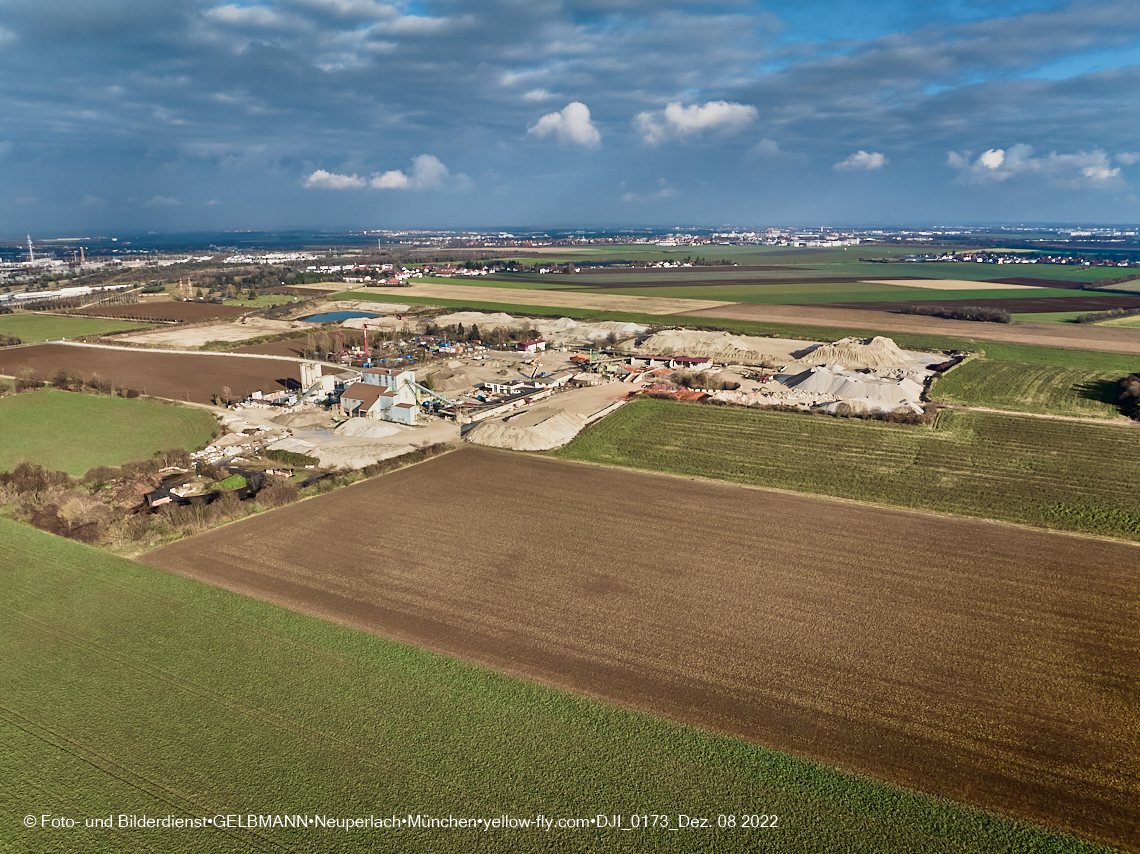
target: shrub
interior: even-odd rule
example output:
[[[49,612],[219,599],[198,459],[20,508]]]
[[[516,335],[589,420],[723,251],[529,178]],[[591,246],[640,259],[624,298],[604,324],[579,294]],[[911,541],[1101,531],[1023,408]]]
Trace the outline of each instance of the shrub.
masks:
[[[267,508],[281,507],[294,502],[300,498],[300,490],[295,484],[285,481],[275,481],[263,488],[256,496],[257,503]]]
[[[1081,315],[1075,318],[1075,322],[1080,324],[1089,323],[1094,323],[1106,320],[1125,317],[1140,316],[1140,309],[1128,309],[1114,308],[1106,311],[1089,313]]]
[[[1117,401],[1122,413],[1134,419],[1140,420],[1140,371],[1118,380],[1117,385]]]
[[[281,449],[265,451],[263,455],[267,458],[271,460],[293,466],[314,466],[319,464],[319,459],[314,457],[299,453]]]
[[[1012,319],[1007,309],[978,306],[956,306],[952,307],[932,306],[904,306],[899,309],[899,313],[926,316],[933,316],[947,319],[984,322],[1010,323]]]
[[[33,369],[25,367],[21,369],[17,374],[15,389],[17,393],[33,390],[41,388],[44,384],[43,378],[38,372]]]

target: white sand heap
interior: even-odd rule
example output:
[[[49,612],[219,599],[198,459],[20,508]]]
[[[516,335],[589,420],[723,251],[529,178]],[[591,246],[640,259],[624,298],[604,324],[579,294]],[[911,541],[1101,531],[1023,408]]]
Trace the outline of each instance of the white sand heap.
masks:
[[[315,446],[313,444],[300,439],[289,437],[276,442],[269,446],[269,450],[284,450],[292,452],[311,455]]]
[[[363,438],[380,438],[397,434],[403,432],[393,424],[366,418],[351,418],[337,427],[334,432],[339,435]]]
[[[481,331],[487,331],[498,327],[511,328],[517,323],[516,319],[507,313],[486,313],[469,311],[440,316],[433,321],[437,326],[444,327],[457,326],[462,323],[466,329],[473,324],[478,325]]]
[[[826,364],[840,365],[855,368],[891,367],[911,361],[913,356],[899,348],[892,339],[878,336],[871,339],[845,338],[834,343],[820,345],[798,360],[804,363],[820,365]]]
[[[804,348],[806,342],[733,335],[729,333],[688,330],[666,330],[653,335],[633,347],[625,347],[644,354],[704,357],[720,362],[761,363],[767,361],[782,363],[790,360],[793,351]]]
[[[322,427],[332,427],[332,420],[330,415],[322,411],[312,410],[285,414],[272,419],[276,423],[288,427],[295,428]]]
[[[619,339],[645,333],[648,327],[638,324],[609,321],[598,322],[578,321],[568,318],[547,319],[517,318],[505,313],[485,313],[472,311],[454,313],[438,317],[432,322],[441,327],[453,327],[461,324],[468,330],[472,324],[478,326],[481,335],[498,327],[510,330],[535,329],[551,346],[596,342],[605,339],[612,331]]]
[[[798,391],[810,393],[818,397],[839,400],[857,400],[872,401],[881,408],[920,400],[923,389],[922,385],[909,378],[899,380],[846,371],[838,365],[823,365],[810,368],[786,380],[785,385]]]
[[[561,411],[533,426],[513,426],[510,421],[492,420],[478,425],[464,436],[468,441],[485,446],[528,451],[550,450],[566,444],[580,432],[587,420],[586,416],[576,413]]]

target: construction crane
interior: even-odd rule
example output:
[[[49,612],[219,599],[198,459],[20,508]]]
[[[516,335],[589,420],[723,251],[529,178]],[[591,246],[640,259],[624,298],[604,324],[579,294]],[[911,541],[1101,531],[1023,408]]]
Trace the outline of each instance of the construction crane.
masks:
[[[371,367],[371,362],[368,344],[367,326],[366,323],[362,323],[363,337],[363,350],[362,367]]]

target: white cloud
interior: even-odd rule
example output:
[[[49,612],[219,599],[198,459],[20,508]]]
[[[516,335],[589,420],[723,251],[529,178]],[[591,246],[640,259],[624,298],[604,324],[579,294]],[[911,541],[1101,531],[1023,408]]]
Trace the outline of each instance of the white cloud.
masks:
[[[599,146],[601,137],[600,133],[591,121],[590,112],[586,105],[578,101],[569,103],[562,111],[545,114],[535,125],[528,126],[528,134],[542,137],[553,135],[560,140],[590,147]]]
[[[748,150],[749,155],[756,157],[777,157],[782,153],[777,142],[767,138],[763,138]]]
[[[971,161],[969,152],[948,152],[948,165],[959,171],[958,181],[962,183],[1000,183],[1019,175],[1035,175],[1056,186],[1073,189],[1080,188],[1109,188],[1122,186],[1120,167],[1111,167],[1111,160],[1103,150],[1097,149],[1090,152],[1080,151],[1074,154],[1059,154],[1055,152],[1035,157],[1033,147],[1026,144],[1016,144],[1007,149],[989,149]],[[1121,155],[1117,155],[1118,160],[1128,163]]]
[[[990,149],[979,156],[978,161],[980,165],[988,169],[993,170],[999,169],[1004,160],[1004,151],[1000,149]]]
[[[522,97],[524,101],[533,102],[539,102],[551,99],[556,96],[554,94],[542,88],[528,91]]]
[[[1132,165],[1140,161],[1140,152],[1122,152],[1115,155],[1115,159],[1126,165]]]
[[[355,174],[347,175],[332,173],[322,169],[318,169],[305,178],[304,186],[309,188],[336,189],[358,188],[366,186],[367,181]]]
[[[406,173],[398,169],[372,175],[370,184],[373,188],[382,189],[430,190],[453,189],[468,189],[472,184],[467,175],[462,173],[452,174],[446,165],[433,155],[422,154],[413,158],[411,169]]]
[[[172,207],[181,206],[182,202],[176,198],[157,195],[142,203],[144,207]]]
[[[833,164],[834,169],[840,171],[868,171],[880,169],[890,162],[882,153],[860,150],[847,157],[844,161]]]
[[[758,118],[758,111],[754,106],[722,101],[711,101],[702,106],[694,105],[683,107],[680,102],[672,102],[661,112],[643,112],[634,117],[633,125],[647,143],[656,145],[671,138],[687,138],[712,130],[724,133],[736,133]]]
[[[625,193],[621,196],[622,200],[626,202],[638,202],[656,199],[662,199],[675,197],[681,194],[675,187],[670,186],[665,178],[659,178],[658,183],[659,189],[652,193],[646,194],[642,194],[630,191]],[[625,187],[625,182],[621,182],[621,186]]]

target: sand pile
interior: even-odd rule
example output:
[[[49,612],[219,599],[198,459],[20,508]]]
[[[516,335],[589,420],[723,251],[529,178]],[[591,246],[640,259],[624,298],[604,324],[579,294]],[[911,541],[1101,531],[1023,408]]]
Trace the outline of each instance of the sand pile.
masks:
[[[338,426],[334,432],[338,435],[362,438],[380,438],[397,434],[403,432],[393,424],[366,418],[351,418]]]
[[[500,327],[512,328],[518,321],[507,313],[486,313],[470,311],[466,311],[440,316],[433,321],[435,325],[445,328],[461,324],[468,330],[472,324],[479,326],[481,332]]]
[[[284,450],[296,453],[307,454],[311,455],[315,446],[308,442],[295,438],[289,437],[276,442],[269,446],[269,450]]]
[[[888,367],[911,361],[912,356],[898,347],[892,339],[878,336],[871,339],[845,338],[834,343],[820,345],[799,359],[802,363],[820,365],[826,364],[839,365],[851,368]]]
[[[293,428],[332,427],[332,418],[328,413],[321,411],[302,411],[283,415],[273,418],[274,423]]]
[[[638,324],[613,321],[597,322],[582,322],[563,317],[555,319],[517,318],[505,313],[488,313],[469,311],[442,315],[432,322],[441,327],[454,327],[461,324],[468,330],[472,324],[478,326],[481,333],[498,328],[518,330],[534,329],[552,346],[562,346],[568,344],[589,343],[604,340],[612,331],[619,339],[642,334],[649,328]]]
[[[465,438],[474,443],[487,446],[517,450],[537,451],[554,449],[566,444],[578,434],[587,422],[586,415],[561,411],[533,426],[514,426],[510,422],[496,419],[480,424],[467,433]]]
[[[792,359],[792,351],[804,348],[805,342],[732,335],[726,332],[713,332],[689,330],[666,330],[655,334],[636,344],[626,344],[623,349],[649,355],[665,355],[705,357],[717,362],[739,362],[748,364],[775,363],[781,364]]]
[[[891,406],[906,402],[919,400],[923,391],[923,386],[909,378],[898,380],[845,371],[835,366],[824,365],[810,368],[786,380],[784,384],[801,392],[807,392],[822,398],[874,401],[880,406],[887,405]]]

